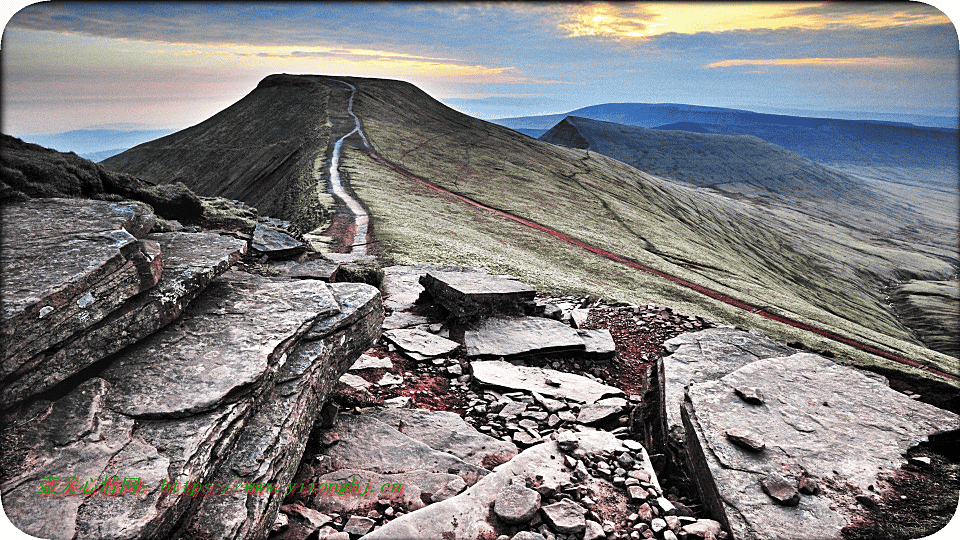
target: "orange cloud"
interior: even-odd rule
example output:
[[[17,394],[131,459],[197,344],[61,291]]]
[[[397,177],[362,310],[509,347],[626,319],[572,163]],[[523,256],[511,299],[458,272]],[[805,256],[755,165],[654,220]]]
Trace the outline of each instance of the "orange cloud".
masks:
[[[831,11],[832,7],[827,3],[718,3],[646,4],[593,4],[581,7],[569,14],[569,22],[559,25],[568,32],[567,37],[603,36],[618,39],[641,39],[668,33],[693,34],[699,32],[716,32],[765,29],[772,30],[787,28],[822,29],[833,27],[851,27],[876,28],[904,25],[925,25],[951,23],[949,18],[934,8],[922,4],[904,3],[903,7],[881,10],[866,2],[861,13],[854,10],[854,5]]]
[[[845,58],[812,57],[808,58],[762,59],[732,59],[715,62],[705,65],[706,68],[721,68],[745,66],[804,66],[827,67],[866,67],[889,68],[923,70],[928,69],[939,69],[932,60],[925,59],[888,57],[857,57]]]

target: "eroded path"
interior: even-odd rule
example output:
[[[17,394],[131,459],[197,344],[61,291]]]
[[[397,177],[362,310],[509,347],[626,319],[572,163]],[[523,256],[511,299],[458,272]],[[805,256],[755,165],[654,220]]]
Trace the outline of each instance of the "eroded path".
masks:
[[[365,146],[369,149],[369,144],[360,126],[359,119],[353,111],[353,104],[356,88],[351,84],[344,81],[334,80],[350,88],[351,93],[347,110],[354,122],[354,129],[336,141],[331,158],[329,173],[331,187],[334,195],[342,200],[354,217],[355,228],[353,238],[350,242],[351,253],[362,255],[367,255],[369,215],[360,203],[346,191],[343,185],[338,168],[343,144],[345,140],[355,134],[359,134]],[[320,193],[326,189],[318,189]]]

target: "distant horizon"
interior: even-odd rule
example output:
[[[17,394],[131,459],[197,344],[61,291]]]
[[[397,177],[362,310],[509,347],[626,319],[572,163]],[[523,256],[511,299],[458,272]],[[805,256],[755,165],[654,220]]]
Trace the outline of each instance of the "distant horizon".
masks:
[[[908,116],[950,119],[960,122],[960,114],[953,116],[900,111],[884,112],[873,110],[816,110],[781,108],[755,109],[743,109],[714,105],[701,105],[688,103],[670,102],[609,102],[607,103],[595,103],[573,109],[554,112],[538,112],[513,116],[503,116],[489,117],[475,116],[476,118],[487,121],[501,120],[521,117],[546,116],[568,114],[577,110],[594,106],[616,104],[686,105],[746,111],[767,114],[771,114],[839,119],[849,119],[867,121],[878,120],[869,116]],[[145,125],[107,123],[109,124],[95,124],[62,131],[53,131],[45,133],[6,133],[20,138],[27,137],[48,137],[82,131],[108,131],[125,132],[148,131],[169,131],[174,132],[186,129],[196,124],[173,126],[152,127]],[[462,113],[457,107],[441,99],[437,101]],[[919,127],[942,127],[933,125],[921,124],[915,124]],[[865,115],[859,118],[846,118],[851,115]],[[845,116],[829,116],[831,113]],[[809,116],[815,114],[824,116]]]
[[[282,72],[384,78],[410,82],[456,110],[484,120],[561,113],[604,103],[679,103],[779,114],[784,110],[806,110],[812,115],[829,115],[831,111],[958,117],[960,52],[955,25],[939,8],[921,3],[588,3],[226,3],[128,2],[106,3],[47,2],[28,5],[11,15],[3,33],[3,132],[24,135],[61,133],[104,124],[138,124],[144,129],[174,129],[199,123],[244,97],[266,75]]]

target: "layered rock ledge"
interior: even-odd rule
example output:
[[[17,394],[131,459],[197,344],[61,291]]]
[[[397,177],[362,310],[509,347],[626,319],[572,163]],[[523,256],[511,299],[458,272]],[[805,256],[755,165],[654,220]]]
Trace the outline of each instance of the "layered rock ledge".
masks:
[[[738,539],[842,539],[841,529],[850,522],[849,509],[874,489],[880,475],[899,469],[906,461],[906,450],[938,433],[960,429],[960,416],[919,402],[889,388],[882,381],[813,354],[799,353],[787,357],[771,358],[751,362],[715,380],[690,384],[682,408],[686,451],[692,475],[711,514]]]

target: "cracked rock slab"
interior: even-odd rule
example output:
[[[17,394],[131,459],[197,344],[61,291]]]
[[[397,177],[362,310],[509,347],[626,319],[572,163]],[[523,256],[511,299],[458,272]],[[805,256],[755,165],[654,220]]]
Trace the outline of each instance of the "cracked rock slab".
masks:
[[[347,469],[363,469],[378,473],[392,474],[415,471],[441,472],[460,476],[470,486],[489,473],[486,469],[466,462],[452,454],[436,450],[426,444],[404,434],[370,414],[356,415],[340,415],[331,431],[338,435],[340,442],[321,451],[330,461],[332,470]]]
[[[246,241],[210,233],[173,233],[148,234],[145,239],[156,243],[163,254],[163,269],[156,286],[129,299],[101,321],[59,345],[55,352],[42,353],[0,384],[0,401],[5,408],[47,389],[101,359],[149,335],[168,324],[181,314],[186,305],[202,291],[212,279],[224,272],[246,252]]]
[[[340,307],[325,283],[309,280],[279,281],[231,270],[212,282],[205,293],[195,301],[175,324],[128,349],[105,370],[102,375],[116,390],[108,398],[108,407],[131,416],[174,416],[191,414],[212,409],[230,396],[235,398],[259,385],[270,364],[284,361],[288,347],[305,334],[316,318],[339,313]]]
[[[620,396],[624,393],[617,388],[597,382],[589,378],[572,373],[562,372],[547,368],[516,366],[506,361],[474,361],[470,363],[473,376],[480,384],[523,391],[532,392],[558,399],[565,399],[581,403],[591,404],[607,396]]]
[[[512,459],[518,452],[514,444],[481,433],[455,413],[417,409],[385,408],[368,410],[367,414],[396,429],[403,434],[427,445],[435,450],[451,454],[472,465],[489,469]]]
[[[2,208],[3,227],[0,236],[0,263],[3,269],[0,330],[0,343],[3,353],[0,376],[6,376],[14,372],[35,355],[84,330],[104,318],[127,299],[155,285],[162,260],[152,244],[137,242],[153,225],[156,217],[137,204],[74,199],[37,199],[6,204]]]
[[[464,343],[468,357],[484,359],[489,358],[506,358],[526,355],[573,351],[582,352],[586,350],[586,344],[576,330],[559,321],[540,317],[521,317],[501,318],[495,317],[482,320],[476,329],[464,331]]]
[[[758,333],[746,332],[729,328],[714,328],[695,332],[685,333],[666,341],[663,348],[671,355],[663,357],[665,381],[665,402],[668,430],[682,425],[680,414],[680,404],[684,395],[684,389],[690,382],[701,382],[718,379],[748,363],[765,358],[795,354],[796,350],[775,342]]]
[[[808,538],[841,539],[840,529],[849,523],[843,509],[854,502],[853,493],[834,489],[830,494],[800,495],[796,506],[780,506],[766,493],[761,481],[773,472],[782,475],[795,489],[807,475],[831,480],[830,485],[853,484],[865,493],[880,473],[893,471],[905,464],[905,451],[936,433],[960,429],[960,416],[908,398],[872,377],[813,354],[799,353],[787,357],[762,359],[748,364],[716,380],[690,385],[682,410],[688,458],[706,508],[739,539],[798,539]],[[767,447],[761,453],[738,447],[725,434],[732,430],[749,430],[762,436]],[[766,397],[763,405],[746,404],[735,391],[744,384],[756,388]],[[783,500],[792,501],[789,493]]]

